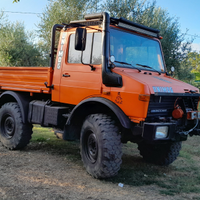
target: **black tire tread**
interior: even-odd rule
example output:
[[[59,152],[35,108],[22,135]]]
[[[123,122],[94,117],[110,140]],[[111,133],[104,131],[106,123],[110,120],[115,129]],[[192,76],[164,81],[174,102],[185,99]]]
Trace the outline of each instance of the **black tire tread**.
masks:
[[[5,109],[10,109],[12,110],[16,120],[17,125],[20,131],[15,134],[12,139],[8,140],[8,139],[6,140],[0,133],[0,138],[2,145],[11,150],[16,150],[24,148],[28,144],[31,139],[32,131],[32,124],[24,124],[22,120],[22,117],[20,108],[18,104],[14,102],[10,102],[3,105],[0,110],[0,114]]]
[[[172,142],[172,143],[156,145],[148,144],[144,142],[138,144],[138,148],[140,152],[140,156],[141,154],[146,162],[152,163],[157,165],[166,166],[170,164],[175,161],[181,149],[181,142]]]
[[[106,178],[114,176],[118,173],[122,160],[121,161],[122,153],[121,136],[119,133],[118,128],[115,124],[115,122],[111,117],[104,114],[91,114],[93,115],[89,115],[86,119],[87,120],[91,123],[97,123],[102,135],[103,142],[102,147],[103,145],[103,156],[101,166],[100,166],[98,171],[96,171],[88,167],[88,166],[84,161],[82,158],[85,167],[88,173],[92,175],[93,177],[98,178]],[[81,147],[81,155],[83,159],[83,153]]]

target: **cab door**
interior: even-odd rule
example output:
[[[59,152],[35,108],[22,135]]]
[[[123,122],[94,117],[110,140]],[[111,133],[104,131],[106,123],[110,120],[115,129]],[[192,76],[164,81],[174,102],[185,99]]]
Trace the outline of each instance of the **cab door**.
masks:
[[[86,48],[83,52],[75,50],[74,46],[75,38],[75,34],[71,31],[68,38],[68,52],[66,53],[66,57],[65,62],[62,66],[61,70],[60,91],[60,102],[65,103],[72,104],[76,105],[82,100],[91,96],[99,96],[101,93],[102,74],[101,71],[101,47],[102,49],[101,40],[101,32],[87,32]],[[94,71],[89,65],[89,64],[93,66],[95,69]],[[82,58],[82,63],[81,61]]]

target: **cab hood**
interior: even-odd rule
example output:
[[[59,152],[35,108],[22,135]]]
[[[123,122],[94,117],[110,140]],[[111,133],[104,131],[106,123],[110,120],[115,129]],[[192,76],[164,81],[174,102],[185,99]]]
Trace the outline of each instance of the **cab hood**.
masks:
[[[186,93],[191,91],[199,92],[198,88],[195,87],[191,85],[166,75],[167,74],[162,74],[160,75],[156,72],[145,71],[139,72],[135,70],[131,69],[124,69],[119,71],[123,78],[123,74],[124,75],[149,87],[150,93],[153,94],[161,92],[162,93]]]

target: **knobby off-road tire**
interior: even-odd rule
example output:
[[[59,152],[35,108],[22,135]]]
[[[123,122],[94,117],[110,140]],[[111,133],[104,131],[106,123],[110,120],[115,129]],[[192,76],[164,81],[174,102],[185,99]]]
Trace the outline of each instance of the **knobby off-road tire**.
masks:
[[[170,164],[174,161],[175,161],[178,155],[179,155],[179,151],[181,150],[181,142],[175,142],[167,144],[157,145],[147,144],[144,142],[138,144],[138,148],[140,152],[140,155],[142,155],[145,161],[151,163],[158,165],[165,166],[166,166]]]
[[[31,138],[32,132],[32,125],[30,124],[24,124],[22,121],[22,117],[20,108],[18,104],[13,102],[11,103],[7,103],[2,106],[0,110],[0,140],[3,145],[7,148],[11,150],[15,150],[24,148],[29,142]]]
[[[122,153],[121,136],[120,136],[118,128],[115,124],[115,121],[110,117],[104,114],[93,114],[88,116],[83,124],[81,132],[81,154],[83,163],[87,171],[91,175],[96,178],[106,178],[114,176],[118,173],[122,160],[121,161]]]

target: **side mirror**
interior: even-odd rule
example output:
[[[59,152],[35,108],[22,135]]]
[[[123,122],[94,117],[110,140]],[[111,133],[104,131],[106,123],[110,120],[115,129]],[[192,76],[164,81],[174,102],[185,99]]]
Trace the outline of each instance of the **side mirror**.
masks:
[[[175,69],[172,65],[171,70],[171,76],[175,75],[174,74]]]
[[[86,42],[87,32],[85,28],[81,28],[79,26],[76,30],[75,37],[75,50],[82,51],[84,51],[86,46]]]
[[[111,63],[114,63],[115,61],[115,57],[113,55],[109,57],[111,58],[109,59]]]
[[[176,69],[172,66],[170,70],[171,73],[166,72],[166,75],[171,76],[173,76],[175,70]]]

